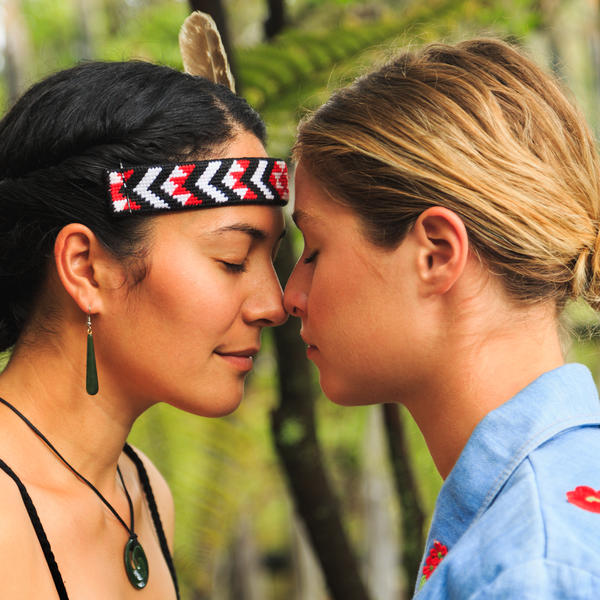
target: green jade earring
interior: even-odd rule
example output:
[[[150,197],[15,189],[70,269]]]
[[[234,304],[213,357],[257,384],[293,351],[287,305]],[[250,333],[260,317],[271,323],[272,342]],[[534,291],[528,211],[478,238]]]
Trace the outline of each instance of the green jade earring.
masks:
[[[87,342],[86,365],[86,390],[89,395],[93,395],[97,394],[99,389],[95,356],[93,336],[91,320],[91,307],[88,308],[87,323]]]

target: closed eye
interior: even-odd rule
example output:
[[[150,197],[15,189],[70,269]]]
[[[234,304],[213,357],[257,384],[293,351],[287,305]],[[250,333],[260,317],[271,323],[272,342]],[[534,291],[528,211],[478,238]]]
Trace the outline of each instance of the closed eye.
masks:
[[[227,271],[234,273],[242,273],[246,271],[246,263],[245,261],[241,263],[232,263],[224,261],[220,261],[225,267]]]
[[[308,264],[314,262],[318,255],[318,251],[316,250],[303,260],[304,265],[305,264]]]

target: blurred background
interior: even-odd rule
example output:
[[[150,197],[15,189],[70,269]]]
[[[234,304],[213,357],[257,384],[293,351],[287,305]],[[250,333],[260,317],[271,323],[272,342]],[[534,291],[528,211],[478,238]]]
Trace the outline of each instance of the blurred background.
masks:
[[[286,326],[264,334],[264,350],[258,358],[241,407],[227,418],[209,419],[188,415],[161,404],[149,410],[136,424],[129,440],[151,456],[172,486],[177,514],[175,559],[184,600],[398,600],[411,596],[427,527],[441,482],[417,428],[396,404],[346,409],[332,404],[318,393],[318,376],[306,361],[294,321]],[[240,93],[264,116],[269,132],[269,154],[288,159],[298,118],[327,99],[332,91],[400,49],[436,40],[453,41],[481,35],[499,36],[523,47],[568,86],[597,135],[599,126],[600,58],[600,0],[231,0],[213,1],[161,0],[0,0],[0,102],[4,111],[31,83],[57,70],[88,59],[119,60],[137,58],[181,68],[177,31],[190,10],[200,9],[212,14],[222,31]],[[597,317],[583,305],[572,305],[565,316],[565,345],[569,359],[585,362],[596,376],[600,372]],[[284,281],[301,247],[297,235],[291,234],[281,252],[278,268]]]

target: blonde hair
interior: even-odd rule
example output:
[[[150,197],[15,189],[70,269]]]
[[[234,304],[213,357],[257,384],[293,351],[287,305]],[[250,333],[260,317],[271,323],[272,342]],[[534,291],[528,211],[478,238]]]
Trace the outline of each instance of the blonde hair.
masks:
[[[301,123],[293,154],[336,200],[353,209],[362,220],[366,237],[374,244],[390,248],[399,244],[420,213],[430,206],[441,205],[456,212],[464,221],[472,246],[493,272],[501,275],[511,296],[530,303],[552,298],[560,309],[568,298],[583,296],[594,308],[600,308],[600,241],[598,236],[600,168],[593,137],[580,113],[571,105],[556,82],[516,49],[499,40],[477,39],[453,45],[432,44],[416,52],[403,53],[378,70],[364,76],[334,94],[329,101]]]

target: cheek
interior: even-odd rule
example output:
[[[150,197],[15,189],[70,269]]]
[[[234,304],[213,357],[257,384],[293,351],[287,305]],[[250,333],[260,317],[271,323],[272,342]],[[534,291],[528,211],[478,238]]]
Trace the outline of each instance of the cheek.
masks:
[[[340,312],[346,308],[347,303],[344,297],[344,291],[335,277],[333,277],[317,272],[312,278],[310,287],[307,298],[307,312],[311,330],[318,327],[320,336],[326,337],[334,326],[339,317]]]
[[[326,394],[332,401],[342,404],[365,404],[378,401],[376,396],[372,400],[364,394],[374,386],[373,379],[386,380],[398,369],[397,361],[401,360],[398,345],[402,340],[398,334],[397,317],[383,293],[376,285],[377,281],[368,281],[368,274],[343,273],[334,279],[315,277],[309,298],[308,319],[307,328],[314,336],[320,352],[316,362],[321,374],[321,384]]]
[[[308,329],[315,337],[315,342],[328,356],[329,360],[339,363],[343,366],[353,362],[360,347],[364,332],[362,331],[363,321],[361,314],[359,292],[348,277],[322,276],[317,272],[313,280],[308,299]]]
[[[209,269],[184,270],[180,269],[175,271],[163,272],[149,280],[145,295],[147,302],[146,312],[153,321],[161,324],[162,328],[175,328],[179,325],[185,328],[180,334],[185,335],[185,333],[195,334],[199,329],[216,329],[227,326],[235,317],[239,309],[236,302],[236,296],[230,285],[227,285],[227,278]]]

